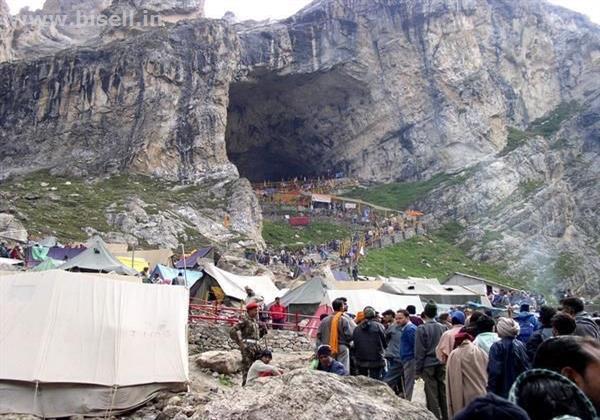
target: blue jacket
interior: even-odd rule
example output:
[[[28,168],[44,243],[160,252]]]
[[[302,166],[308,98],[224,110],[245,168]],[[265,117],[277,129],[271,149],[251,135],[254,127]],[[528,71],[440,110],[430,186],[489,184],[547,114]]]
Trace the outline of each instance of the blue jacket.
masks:
[[[402,362],[406,362],[415,359],[415,337],[417,329],[417,326],[412,323],[408,323],[403,329],[400,341],[400,358]]]
[[[533,313],[527,312],[520,312],[514,319],[517,321],[520,327],[520,333],[517,337],[517,339],[526,344],[535,331],[539,329],[539,324],[537,319]]]
[[[328,368],[326,368],[320,363],[318,364],[317,369],[318,370],[343,376],[347,376],[348,374],[343,364],[338,361],[334,359]]]
[[[496,394],[504,398],[508,397],[509,391],[516,378],[523,372],[527,370],[531,367],[525,346],[522,342],[511,337],[505,337],[493,344],[490,348],[488,366],[488,383],[487,390]]]

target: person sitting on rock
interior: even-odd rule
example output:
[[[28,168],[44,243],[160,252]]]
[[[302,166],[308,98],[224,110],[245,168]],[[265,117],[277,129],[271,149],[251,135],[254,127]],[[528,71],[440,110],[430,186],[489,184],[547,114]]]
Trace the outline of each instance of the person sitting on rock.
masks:
[[[246,385],[250,384],[256,379],[260,377],[264,377],[279,376],[283,374],[283,370],[282,370],[275,366],[270,364],[272,358],[272,354],[270,350],[263,350],[260,356],[251,366],[248,372],[246,381]]]
[[[342,376],[347,376],[348,372],[342,363],[339,362],[332,357],[332,348],[328,345],[321,345],[317,350],[317,354],[318,362],[316,370],[332,373]]]

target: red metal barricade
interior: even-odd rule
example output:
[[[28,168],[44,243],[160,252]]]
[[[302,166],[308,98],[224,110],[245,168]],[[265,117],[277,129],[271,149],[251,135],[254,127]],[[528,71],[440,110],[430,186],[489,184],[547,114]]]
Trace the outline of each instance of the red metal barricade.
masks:
[[[292,226],[306,226],[310,224],[310,217],[306,216],[295,216],[289,218],[289,224]]]
[[[209,302],[205,301],[200,302],[196,300],[195,302],[189,305],[189,323],[201,322],[232,326],[237,323],[245,312],[244,308],[239,308],[226,306],[214,301]],[[319,321],[319,317],[306,315],[295,313],[285,313],[285,322],[274,324],[281,329],[296,332],[304,331],[310,333],[318,328]],[[269,326],[274,326],[270,322]]]

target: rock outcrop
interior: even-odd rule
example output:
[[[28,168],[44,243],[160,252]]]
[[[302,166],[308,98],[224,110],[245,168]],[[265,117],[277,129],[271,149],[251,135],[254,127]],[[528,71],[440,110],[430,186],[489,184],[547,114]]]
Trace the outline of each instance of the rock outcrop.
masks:
[[[230,374],[237,373],[241,367],[241,355],[239,352],[229,351],[230,352],[222,351],[209,351],[199,354],[195,359],[195,363],[201,368],[209,369],[212,371],[224,374]]]
[[[279,377],[259,378],[250,386],[217,396],[207,404],[201,414],[202,419],[251,419],[274,418],[307,419],[337,419],[342,420],[359,419],[363,420],[372,419],[432,420],[436,418],[426,408],[397,397],[386,384],[366,377],[344,377],[306,369],[299,369]]]
[[[5,213],[0,213],[0,241],[10,240],[11,242],[14,241],[22,243],[28,241],[28,235],[27,231],[25,227],[14,215]]]
[[[135,36],[150,30],[183,20],[204,17],[204,0],[46,0],[41,10],[32,11],[27,9],[21,11],[12,19],[15,36],[7,37],[11,42],[11,55],[0,55],[0,62],[9,60],[36,57],[53,54],[70,47],[87,46],[94,48],[114,40]]]
[[[0,0],[0,63],[12,59],[13,55],[12,43],[13,39],[14,27],[8,6],[4,0]]]
[[[582,98],[591,91],[598,89],[600,40],[599,28],[582,16],[540,1],[465,1],[431,0],[414,2],[361,0],[323,1],[313,3],[285,21],[270,25],[238,25],[245,73],[239,84],[232,85],[227,144],[232,159],[244,176],[274,178],[323,172],[330,167],[372,181],[406,180],[463,168],[501,150],[506,142],[507,126],[523,126],[552,110],[561,102]]]
[[[507,271],[516,276],[525,277],[537,291],[549,291],[552,285],[559,284],[579,295],[595,298],[600,296],[598,273],[600,269],[600,257],[598,253],[600,225],[596,209],[600,203],[600,192],[597,187],[600,170],[598,163],[600,150],[600,94],[596,93],[581,105],[581,111],[569,118],[556,133],[547,136],[531,135],[519,147],[505,154],[488,158],[458,175],[462,180],[435,190],[418,205],[429,213],[425,222],[432,225],[449,220],[459,221],[467,229],[461,242],[475,258],[497,263],[512,262]]]
[[[184,22],[165,35],[159,31],[148,33],[123,42],[93,50],[70,50],[52,57],[0,66],[0,80],[3,96],[0,105],[0,144],[2,148],[0,177],[47,168],[53,172],[77,175],[96,175],[127,171],[190,182],[200,179],[226,181],[237,178],[237,170],[227,159],[225,144],[226,108],[229,82],[236,67],[237,38],[231,29],[217,22],[201,21],[193,23]]]

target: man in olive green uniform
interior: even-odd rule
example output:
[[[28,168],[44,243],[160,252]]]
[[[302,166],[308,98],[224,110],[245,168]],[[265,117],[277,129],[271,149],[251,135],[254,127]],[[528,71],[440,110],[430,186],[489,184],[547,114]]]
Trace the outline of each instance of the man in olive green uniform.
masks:
[[[255,302],[251,302],[246,305],[246,313],[238,323],[231,328],[230,335],[231,339],[237,343],[240,349],[242,357],[242,375],[243,380],[242,385],[245,385],[247,374],[252,364],[259,356],[263,349],[259,345],[258,340],[267,333],[266,327],[258,323],[258,304]]]

